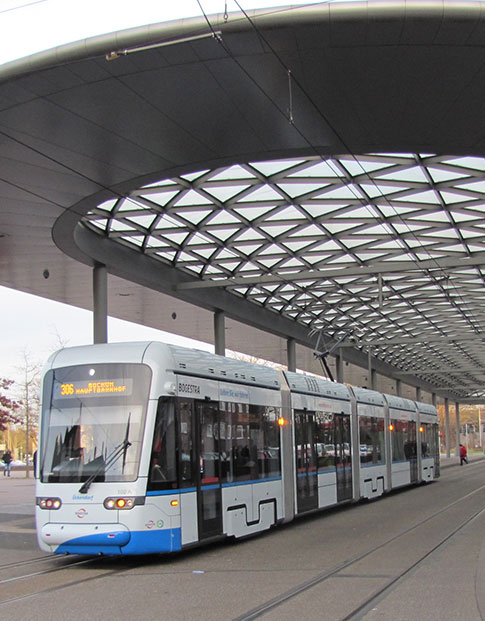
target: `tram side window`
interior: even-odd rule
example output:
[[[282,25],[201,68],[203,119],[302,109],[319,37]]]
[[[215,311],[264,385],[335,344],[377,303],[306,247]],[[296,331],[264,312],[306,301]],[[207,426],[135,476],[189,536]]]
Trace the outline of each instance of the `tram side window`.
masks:
[[[414,460],[417,458],[416,445],[416,424],[412,421],[391,420],[393,427],[391,435],[392,457],[393,462]]]
[[[255,418],[254,414],[250,415],[248,404],[231,404],[235,406],[232,416],[232,443],[230,457],[232,463],[233,481],[239,481],[257,479],[257,439],[259,427]]]
[[[437,432],[437,425],[433,424],[425,423],[421,426],[423,427],[423,431],[421,435],[421,449],[423,457],[437,457],[439,452],[438,447],[438,440],[439,436]]]
[[[334,414],[329,412],[315,412],[316,430],[316,447],[318,463],[318,468],[320,469],[335,468],[335,458],[336,454],[335,449],[335,427]]]
[[[272,476],[279,476],[281,473],[280,450],[280,429],[278,423],[279,413],[279,409],[271,406],[252,406],[258,407],[261,424],[261,432],[259,435],[258,458],[258,470],[259,478],[266,478]]]
[[[177,487],[177,476],[175,442],[176,431],[175,422],[175,408],[174,399],[163,397],[159,399],[152,448],[148,484],[148,490],[173,489]]]
[[[394,462],[405,461],[407,458],[405,452],[405,445],[408,446],[409,440],[409,421],[391,420],[391,422],[393,429],[391,433],[392,461]]]
[[[230,482],[253,480],[270,476],[277,476],[281,474],[280,457],[279,426],[277,422],[279,413],[277,408],[227,402],[221,402],[220,407],[221,417],[220,428],[221,472],[223,481]]]
[[[363,416],[359,418],[360,444],[360,460],[362,464],[380,464],[384,463],[385,454],[384,431],[384,419],[375,417]]]

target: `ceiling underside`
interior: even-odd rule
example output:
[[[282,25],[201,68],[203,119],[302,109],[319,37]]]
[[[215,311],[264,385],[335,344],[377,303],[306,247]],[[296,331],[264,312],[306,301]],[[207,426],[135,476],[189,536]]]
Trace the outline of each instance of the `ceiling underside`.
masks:
[[[320,330],[329,348],[339,340],[347,358],[366,366],[369,349],[377,371],[458,400],[483,400],[485,393],[485,296],[483,292],[485,187],[485,118],[481,107],[485,96],[484,3],[440,2],[348,3],[224,16],[158,25],[85,41],[0,68],[0,283],[85,307],[90,285],[86,267],[101,261],[115,277],[127,279],[127,294],[138,284],[206,310],[223,310],[229,318],[312,347]],[[118,296],[109,313],[140,321],[129,302]],[[144,323],[169,330],[155,309],[143,311]],[[54,277],[44,282],[40,275],[46,266]]]

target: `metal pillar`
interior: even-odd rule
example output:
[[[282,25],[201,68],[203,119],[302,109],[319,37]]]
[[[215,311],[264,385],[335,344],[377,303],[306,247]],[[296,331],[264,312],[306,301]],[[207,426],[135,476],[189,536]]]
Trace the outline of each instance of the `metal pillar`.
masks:
[[[455,403],[456,419],[456,439],[455,456],[458,457],[460,456],[460,422],[459,403],[457,402]]]
[[[93,269],[93,339],[95,344],[102,343],[107,343],[107,338],[108,332],[107,327],[108,307],[107,298],[108,300],[107,289],[107,270],[105,265],[100,264],[96,264]]]
[[[288,371],[296,372],[296,341],[292,338],[287,338],[287,365]]]
[[[344,348],[339,348],[339,353],[335,355],[336,361],[336,382],[343,384],[344,382]]]
[[[368,349],[368,380],[367,384],[369,389],[374,389],[373,382],[374,384],[374,379],[372,365],[372,350],[370,346]]]
[[[226,348],[225,343],[225,316],[223,311],[217,310],[214,314],[214,340],[215,354],[225,356],[225,352]]]
[[[446,455],[449,459],[451,452],[451,448],[450,427],[449,406],[449,402],[448,398],[445,398],[445,439],[446,451]]]

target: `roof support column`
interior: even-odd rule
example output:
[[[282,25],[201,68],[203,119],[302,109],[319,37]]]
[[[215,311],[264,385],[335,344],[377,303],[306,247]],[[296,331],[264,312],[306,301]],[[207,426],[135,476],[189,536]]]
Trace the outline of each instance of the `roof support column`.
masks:
[[[420,387],[416,387],[416,401],[420,402],[422,397],[421,394],[421,389]]]
[[[401,396],[402,390],[402,382],[400,379],[396,379],[396,394],[397,396]]]
[[[215,354],[225,356],[226,347],[225,342],[225,315],[223,311],[217,310],[214,314],[214,340]]]
[[[291,338],[287,338],[287,365],[288,371],[296,372],[296,344],[295,339]]]
[[[336,378],[337,382],[343,384],[344,382],[344,348],[339,348],[338,351],[339,353],[335,355],[336,363]]]
[[[107,269],[105,265],[99,264],[95,264],[93,271],[93,340],[95,344],[102,343],[107,343],[107,338],[108,334],[107,327],[108,308],[107,279]]]
[[[456,419],[456,437],[455,456],[458,457],[460,456],[460,420],[459,403],[457,402],[455,403]]]
[[[446,455],[449,459],[451,452],[451,447],[450,428],[449,405],[449,399],[445,397],[445,435]]]
[[[376,390],[376,383],[377,385],[376,377],[376,373],[375,369],[372,368],[372,349],[370,346],[368,349],[368,388],[372,390]]]

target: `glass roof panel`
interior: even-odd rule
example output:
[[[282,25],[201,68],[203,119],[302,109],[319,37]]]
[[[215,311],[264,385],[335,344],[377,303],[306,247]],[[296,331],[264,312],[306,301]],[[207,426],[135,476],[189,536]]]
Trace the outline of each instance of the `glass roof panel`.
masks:
[[[275,174],[293,167],[300,164],[302,160],[273,160],[275,161],[257,162],[251,162],[250,165],[265,176],[271,176]]]
[[[181,190],[181,188],[174,189],[170,188],[163,192],[159,192],[147,194],[140,194],[139,196],[146,199],[163,207],[167,205]]]
[[[182,194],[175,202],[176,206],[189,205],[203,205],[212,204],[211,200],[207,197],[203,196],[199,193],[192,189],[191,189]]]
[[[260,201],[264,202],[273,201],[282,201],[282,195],[275,190],[272,186],[266,184],[261,186],[254,186],[254,190],[246,194],[240,198],[240,203],[251,202],[256,202]]]
[[[222,202],[228,201],[236,196],[241,192],[250,187],[249,185],[238,185],[223,185],[216,187],[206,187],[204,191],[213,196],[217,199]]]
[[[305,167],[296,171],[290,172],[289,171],[288,178],[307,177],[319,177],[324,178],[341,177],[342,175],[333,162],[312,159],[308,161]]]
[[[376,176],[380,179],[384,179],[397,181],[404,182],[423,182],[427,183],[427,179],[425,174],[420,166],[412,166],[414,167],[395,170],[389,172],[381,173]]]
[[[227,180],[250,179],[255,179],[255,174],[251,171],[246,168],[239,165],[236,165],[226,168],[219,169],[215,171],[209,176],[210,180]]]
[[[398,365],[410,357],[424,365],[430,360],[438,370],[441,364],[460,363],[457,345],[425,340],[435,333],[472,336],[459,347],[476,358],[481,341],[476,332],[485,334],[485,262],[479,262],[485,249],[485,158],[394,153],[303,158],[235,165],[226,168],[198,171],[136,188],[127,197],[107,199],[87,214],[83,221],[93,231],[166,264],[191,275],[194,280],[215,279],[243,304],[261,304],[305,325],[331,326],[332,335],[348,329],[363,339],[380,337],[377,356]],[[397,345],[387,341],[409,335],[422,336],[422,343],[411,342]],[[378,310],[378,272],[382,275],[384,296]],[[236,275],[244,282],[232,286],[230,278]],[[141,232],[156,226],[147,239]],[[257,280],[266,275],[267,284]]]

